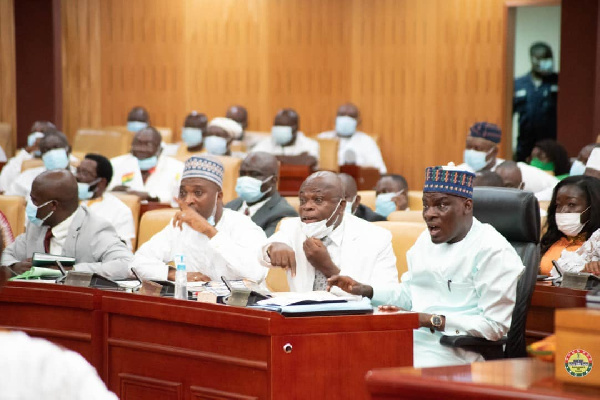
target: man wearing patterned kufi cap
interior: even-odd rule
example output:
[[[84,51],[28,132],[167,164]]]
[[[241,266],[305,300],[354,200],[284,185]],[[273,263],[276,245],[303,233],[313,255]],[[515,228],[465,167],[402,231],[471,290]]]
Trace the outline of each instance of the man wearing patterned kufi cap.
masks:
[[[156,280],[174,280],[175,274],[173,263],[176,255],[183,255],[188,274],[188,281],[201,281],[220,280],[221,276],[231,279],[249,279],[260,283],[265,278],[267,269],[261,266],[256,259],[256,251],[266,239],[264,232],[253,221],[242,214],[223,207],[222,198],[223,164],[217,159],[209,155],[191,156],[186,162],[177,200],[180,209],[169,224],[138,249],[133,262],[133,267],[142,278]]]
[[[502,136],[502,131],[497,125],[487,122],[476,122],[469,128],[464,153],[464,163],[457,166],[462,170],[475,173],[488,170],[495,171],[496,167],[505,160],[497,157]],[[520,170],[524,184],[524,190],[530,191],[536,193],[542,193],[547,189],[552,190],[558,181],[556,178],[539,169],[519,161],[518,166]]]
[[[516,297],[517,280],[524,269],[522,261],[508,241],[490,225],[479,222],[473,215],[473,173],[460,170],[453,166],[441,167],[430,167],[426,169],[426,180],[423,190],[423,215],[427,228],[407,253],[408,272],[403,274],[400,284],[373,287],[359,283],[348,277],[341,276],[329,278],[329,286],[336,285],[349,292],[369,297],[384,311],[395,311],[400,308],[419,313],[419,329],[414,331],[414,367],[438,366],[469,363],[483,359],[480,354],[462,349],[442,346],[439,341],[442,335],[470,335],[494,341],[501,339],[509,330]]]

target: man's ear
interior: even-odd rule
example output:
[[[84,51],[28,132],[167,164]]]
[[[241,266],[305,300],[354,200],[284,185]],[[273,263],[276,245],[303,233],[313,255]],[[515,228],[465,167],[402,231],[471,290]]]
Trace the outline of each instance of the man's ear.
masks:
[[[221,190],[219,190],[217,197],[217,199],[222,201],[223,197],[223,191]]]
[[[473,208],[473,203],[472,199],[466,199],[464,203],[464,208],[465,214],[472,214]]]
[[[101,178],[99,182],[96,184],[97,190],[100,189],[101,191],[105,191],[108,185],[108,182],[106,178]]]
[[[356,194],[358,195],[356,195],[356,200],[354,200],[358,203],[356,204],[360,204],[360,203],[362,199],[361,195]]]

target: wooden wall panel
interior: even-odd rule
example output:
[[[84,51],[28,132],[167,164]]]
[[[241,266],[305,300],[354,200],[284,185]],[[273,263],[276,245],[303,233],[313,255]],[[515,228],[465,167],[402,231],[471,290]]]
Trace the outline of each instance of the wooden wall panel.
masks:
[[[87,15],[65,12],[64,30],[84,29],[85,21],[99,25],[99,39],[85,46],[71,46],[66,51],[66,79],[70,81],[70,89],[82,97],[85,85],[100,81],[100,92],[87,90],[88,105],[65,108],[65,120],[71,121],[70,130],[99,122],[99,126],[124,124],[127,111],[134,105],[145,105],[150,111],[153,124],[172,127],[178,138],[184,116],[192,109],[204,112],[210,117],[223,116],[228,105],[236,103],[246,105],[249,111],[249,130],[269,130],[276,110],[283,107],[294,107],[300,114],[302,130],[309,135],[333,128],[336,107],[346,101],[353,101],[361,108],[364,131],[378,135],[388,170],[406,175],[412,188],[421,188],[425,166],[452,161],[461,162],[466,132],[471,123],[482,119],[501,124],[502,90],[503,0],[96,0],[63,0],[63,8],[77,8],[80,14],[87,3]],[[78,65],[76,77],[70,76],[73,61]],[[92,40],[88,27],[80,41]],[[94,45],[99,56],[91,56]]]
[[[16,65],[14,15],[13,0],[0,0],[0,122],[10,123],[12,131],[12,146],[16,145]],[[13,148],[5,150],[9,156],[13,153]]]

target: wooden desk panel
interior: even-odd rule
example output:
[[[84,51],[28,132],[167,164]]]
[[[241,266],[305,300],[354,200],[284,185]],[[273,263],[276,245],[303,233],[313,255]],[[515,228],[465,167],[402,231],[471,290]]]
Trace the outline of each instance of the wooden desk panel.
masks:
[[[554,364],[532,359],[511,359],[497,361],[479,362],[468,365],[419,369],[409,368],[378,369],[368,372],[366,379],[368,388],[373,400],[406,399],[424,400],[453,399],[465,400],[498,399],[596,399],[600,398],[600,388],[594,388],[564,384],[554,379]]]
[[[11,283],[0,296],[0,326],[25,330],[33,335],[45,337],[84,354],[98,370],[108,387],[122,399],[172,398],[177,399],[272,399],[369,398],[363,378],[371,368],[412,365],[412,331],[418,324],[417,314],[386,314],[346,316],[288,318],[267,311],[113,292],[36,283]],[[291,344],[290,352],[283,347]]]
[[[554,313],[555,309],[568,308],[585,307],[587,291],[570,289],[552,286],[548,283],[537,283],[532,298],[526,322],[526,337],[528,343],[540,340],[554,333]]]

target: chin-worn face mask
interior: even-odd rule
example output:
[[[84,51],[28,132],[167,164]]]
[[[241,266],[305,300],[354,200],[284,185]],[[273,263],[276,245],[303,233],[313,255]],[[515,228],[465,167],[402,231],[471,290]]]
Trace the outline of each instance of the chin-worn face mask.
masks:
[[[69,164],[69,160],[66,149],[62,148],[56,148],[48,151],[42,155],[42,159],[45,167],[48,170],[62,169],[66,168]]]
[[[135,133],[139,131],[148,126],[148,123],[139,121],[128,121],[127,124],[127,130]]]
[[[554,162],[544,162],[539,159],[539,158],[535,157],[531,159],[530,165],[532,166],[540,169],[546,171],[553,171],[554,169]]]
[[[182,130],[182,139],[185,144],[189,147],[194,147],[199,145],[202,141],[203,136],[202,129],[189,127],[183,127]]]
[[[464,162],[468,165],[475,171],[477,172],[483,169],[488,163],[486,157],[494,151],[494,147],[487,152],[470,149],[465,149],[464,154]]]
[[[153,168],[157,165],[158,161],[158,157],[159,156],[155,155],[145,159],[138,159],[138,164],[141,171],[147,171]]]
[[[217,209],[218,193],[218,191],[215,197],[215,201],[211,215],[207,218],[207,221],[210,225],[214,227],[216,224],[215,217]]]
[[[272,190],[271,186],[267,191],[263,192],[261,190],[262,185],[274,176],[271,176],[262,181],[256,178],[248,176],[242,176],[237,179],[235,190],[239,197],[243,199],[247,203],[252,203],[256,202],[261,199],[264,195]]]
[[[347,201],[346,203],[345,210],[344,212],[347,214],[354,214],[354,212],[352,210],[353,205],[355,200],[356,200],[356,196],[354,196],[351,201]]]
[[[333,217],[336,213],[341,203],[342,199],[341,198],[329,218],[319,221],[310,223],[306,223],[302,222],[301,227],[303,234],[308,238],[314,238],[321,239],[331,234],[335,228],[340,216],[338,215],[334,221],[327,227],[327,224]]]
[[[569,175],[572,176],[578,175],[582,175],[585,173],[586,165],[581,162],[582,161],[576,160],[575,160],[572,165],[570,169]]]
[[[580,233],[587,222],[582,223],[581,218],[582,214],[586,212],[590,207],[587,207],[583,212],[579,213],[556,213],[555,218],[558,229],[564,234],[571,237],[576,236]]]
[[[28,219],[33,225],[37,226],[41,226],[45,220],[46,220],[52,215],[54,211],[49,212],[45,217],[41,219],[37,217],[37,213],[39,208],[43,207],[52,202],[54,200],[50,200],[44,203],[39,206],[35,206],[30,197],[27,202],[26,209],[26,214]]]
[[[293,135],[293,130],[291,126],[272,126],[272,136],[276,144],[281,145],[285,145],[291,142]]]
[[[355,133],[357,125],[357,120],[349,116],[336,116],[336,133],[344,137],[350,137]]]
[[[204,140],[205,149],[209,153],[215,155],[225,155],[227,152],[227,139],[219,136],[207,136]]]

